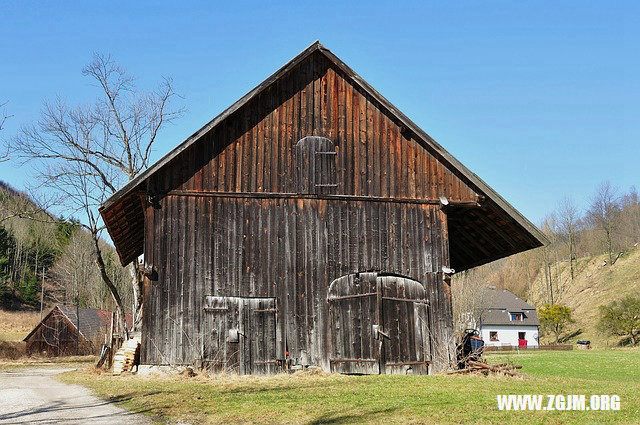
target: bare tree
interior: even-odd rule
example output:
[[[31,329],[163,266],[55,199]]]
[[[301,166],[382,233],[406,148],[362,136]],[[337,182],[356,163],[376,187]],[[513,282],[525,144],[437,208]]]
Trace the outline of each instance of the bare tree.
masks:
[[[579,215],[578,210],[572,198],[566,196],[560,203],[558,213],[558,224],[559,230],[564,239],[569,251],[570,278],[573,282],[575,275],[575,268],[574,264],[576,260],[577,256],[576,252],[577,240],[579,229]]]
[[[6,112],[2,111],[4,112],[0,113],[0,131],[2,130],[6,121],[9,117],[6,113]],[[3,102],[5,103],[0,103],[0,108],[4,108],[8,102]]]
[[[551,213],[544,218],[541,229],[551,243],[540,248],[541,259],[543,265],[545,281],[543,287],[546,288],[547,293],[546,297],[552,305],[560,289],[560,281],[558,249],[558,244],[557,219],[555,213]],[[555,262],[555,269],[556,281],[554,289],[554,275],[552,266]]]
[[[96,54],[91,62],[83,70],[83,75],[89,78],[98,89],[100,94],[95,102],[88,106],[70,107],[60,99],[45,104],[39,121],[35,124],[23,127],[9,145],[11,155],[24,163],[33,163],[39,182],[38,189],[44,189],[57,196],[57,203],[67,215],[83,217],[79,224],[90,233],[93,243],[93,257],[103,282],[109,290],[117,306],[124,327],[125,309],[122,298],[108,271],[100,238],[105,227],[98,211],[99,206],[123,184],[131,180],[148,167],[153,146],[161,129],[182,114],[182,110],[172,110],[169,106],[175,95],[171,79],[165,79],[154,91],[144,92],[136,89],[133,78],[108,55]],[[134,271],[132,285],[137,294],[134,311],[135,323],[140,323],[142,312],[142,281]],[[129,266],[137,268],[137,260]]]
[[[640,242],[640,197],[635,187],[631,187],[628,193],[621,198],[621,206],[620,227],[625,229],[624,234],[620,235],[622,239],[621,243],[625,246],[629,247]]]
[[[452,298],[454,321],[454,330],[459,337],[465,329],[479,327],[480,319],[487,301],[486,296],[486,285],[492,281],[489,277],[488,270],[478,268],[465,271],[456,275],[452,280]]]
[[[2,131],[8,118],[10,118],[10,117],[6,112],[4,109],[8,102],[3,102],[5,103],[0,103],[0,109],[2,109],[2,112],[0,112],[0,131]],[[3,162],[9,159],[8,152],[6,151],[1,153],[0,154],[0,162]]]
[[[587,217],[595,228],[601,231],[605,239],[605,245],[609,260],[609,265],[613,264],[613,239],[616,228],[616,220],[620,211],[620,207],[618,193],[618,189],[612,186],[608,180],[599,185],[596,193],[593,198],[589,209],[587,212]]]

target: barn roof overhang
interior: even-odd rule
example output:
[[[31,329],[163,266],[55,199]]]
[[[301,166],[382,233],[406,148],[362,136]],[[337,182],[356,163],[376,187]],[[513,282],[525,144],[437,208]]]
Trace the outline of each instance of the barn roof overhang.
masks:
[[[458,270],[463,270],[549,243],[542,232],[481,179],[467,168],[385,98],[322,44],[316,41],[248,93],[185,140],[150,167],[124,186],[102,204],[100,211],[122,264],[127,264],[143,253],[144,237],[144,194],[145,184],[151,176],[174,159],[181,153],[256,96],[267,89],[274,83],[315,52],[321,53],[346,75],[352,83],[374,99],[405,128],[411,132],[413,137],[441,161],[455,170],[486,200],[480,209],[458,208],[454,206],[448,207],[451,265]]]

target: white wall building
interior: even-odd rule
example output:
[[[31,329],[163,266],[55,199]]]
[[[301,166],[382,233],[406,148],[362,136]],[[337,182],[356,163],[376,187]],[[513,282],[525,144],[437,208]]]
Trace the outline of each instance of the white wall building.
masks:
[[[540,323],[538,319],[536,309],[507,290],[500,290],[493,288],[488,288],[482,292],[482,299],[480,303],[478,325],[483,340],[486,346],[526,346],[530,347],[539,345],[539,327]]]

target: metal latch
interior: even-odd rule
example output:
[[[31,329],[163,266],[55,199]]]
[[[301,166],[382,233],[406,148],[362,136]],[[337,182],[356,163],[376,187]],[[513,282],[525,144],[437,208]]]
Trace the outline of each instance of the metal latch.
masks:
[[[240,333],[238,329],[229,329],[228,331],[228,335],[227,342],[232,343],[238,343],[239,341],[239,339]]]
[[[373,325],[373,330],[375,339],[380,339],[380,335],[388,339],[390,339],[390,336],[382,331],[380,325]]]

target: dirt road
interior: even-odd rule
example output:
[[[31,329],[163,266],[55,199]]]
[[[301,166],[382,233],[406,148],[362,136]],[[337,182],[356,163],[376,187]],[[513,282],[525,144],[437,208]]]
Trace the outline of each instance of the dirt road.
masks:
[[[90,391],[83,387],[63,383],[56,379],[54,375],[71,369],[49,368],[26,368],[0,372],[0,424],[48,424],[55,423],[74,424],[87,423],[92,425],[117,423],[126,424],[151,424],[150,420],[140,415],[131,413],[116,406],[112,403],[95,397]]]

